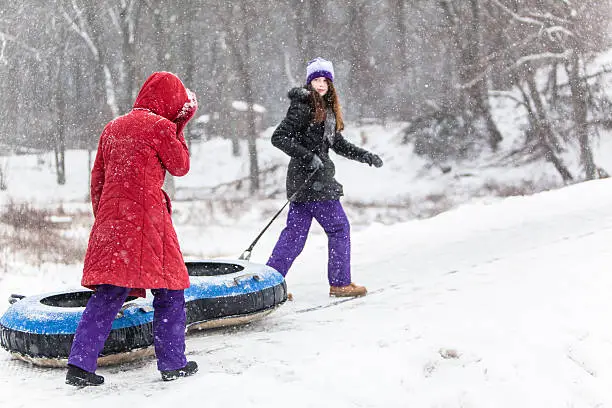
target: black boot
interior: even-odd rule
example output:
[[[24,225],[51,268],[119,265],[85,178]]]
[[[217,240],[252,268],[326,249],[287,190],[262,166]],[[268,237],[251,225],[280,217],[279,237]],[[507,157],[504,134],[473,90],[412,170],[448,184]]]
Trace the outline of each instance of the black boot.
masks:
[[[66,384],[83,387],[86,386],[96,386],[100,385],[104,383],[104,377],[84,370],[79,367],[68,364],[68,371],[66,375]]]
[[[198,364],[194,361],[189,361],[186,366],[180,369],[173,370],[161,371],[161,376],[163,381],[171,381],[176,379],[180,377],[184,377],[189,376],[195,374],[198,370]]]

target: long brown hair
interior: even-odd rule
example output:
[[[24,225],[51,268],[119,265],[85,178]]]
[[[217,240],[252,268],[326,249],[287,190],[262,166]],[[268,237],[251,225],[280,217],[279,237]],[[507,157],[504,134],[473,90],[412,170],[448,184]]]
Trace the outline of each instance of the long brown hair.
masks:
[[[310,92],[311,100],[315,110],[314,119],[314,123],[320,123],[324,121],[326,117],[326,109],[329,105],[335,114],[336,120],[336,131],[343,131],[344,126],[339,98],[332,82],[326,78],[326,81],[328,85],[328,91],[324,96],[320,96],[314,89],[311,84],[307,84],[307,88]]]

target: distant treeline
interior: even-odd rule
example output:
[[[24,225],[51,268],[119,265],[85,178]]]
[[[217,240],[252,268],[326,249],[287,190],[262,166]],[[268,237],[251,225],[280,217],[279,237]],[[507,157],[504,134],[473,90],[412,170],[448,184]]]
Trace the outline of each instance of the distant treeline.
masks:
[[[45,0],[0,1],[0,143],[0,147],[32,147],[56,150],[59,183],[66,179],[62,156],[66,148],[95,148],[100,131],[108,120],[129,110],[142,81],[155,70],[175,71],[198,95],[202,120],[189,126],[190,137],[222,136],[235,140],[248,139],[251,152],[259,130],[277,122],[287,109],[286,90],[304,82],[306,61],[318,55],[334,61],[337,85],[346,117],[353,121],[378,121],[399,120],[409,122],[405,140],[414,142],[418,152],[438,161],[467,157],[485,149],[496,149],[503,136],[491,115],[491,98],[513,98],[529,120],[522,156],[549,159],[565,180],[597,177],[601,172],[593,161],[589,141],[602,126],[611,126],[610,102],[600,79],[610,67],[588,73],[584,69],[594,54],[610,46],[609,29],[612,0],[563,1],[559,0],[219,0]],[[558,155],[565,143],[579,143],[585,175],[571,175]],[[251,157],[251,182],[257,191],[257,160]],[[266,108],[236,111],[234,101]]]

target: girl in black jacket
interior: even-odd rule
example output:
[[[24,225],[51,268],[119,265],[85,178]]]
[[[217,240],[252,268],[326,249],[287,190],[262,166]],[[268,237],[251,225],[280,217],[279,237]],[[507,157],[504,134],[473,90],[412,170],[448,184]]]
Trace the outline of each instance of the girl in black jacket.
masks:
[[[330,286],[330,296],[364,296],[367,292],[366,288],[355,284],[351,281],[350,262],[350,225],[339,199],[343,194],[342,185],[335,180],[335,167],[329,156],[329,148],[347,158],[380,167],[383,163],[380,157],[348,142],[340,133],[344,127],[338,97],[333,84],[334,74],[332,62],[317,57],[308,63],[306,86],[288,91],[291,103],[286,116],[272,135],[272,143],[291,157],[286,179],[287,193],[290,203],[286,226],[282,232],[267,263],[285,276],[293,263],[304,247],[313,217],[322,226],[328,237],[328,278]]]

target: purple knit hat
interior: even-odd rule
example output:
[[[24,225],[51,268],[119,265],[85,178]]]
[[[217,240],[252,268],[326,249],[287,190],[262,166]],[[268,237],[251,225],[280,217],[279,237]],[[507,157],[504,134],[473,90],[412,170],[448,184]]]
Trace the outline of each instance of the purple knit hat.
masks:
[[[308,84],[314,79],[318,77],[324,77],[328,79],[333,82],[334,76],[334,71],[332,62],[319,57],[317,57],[309,62],[307,66],[307,75],[306,84]]]

